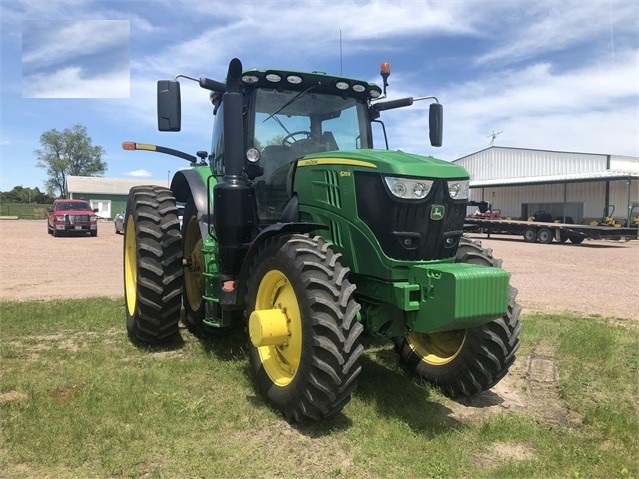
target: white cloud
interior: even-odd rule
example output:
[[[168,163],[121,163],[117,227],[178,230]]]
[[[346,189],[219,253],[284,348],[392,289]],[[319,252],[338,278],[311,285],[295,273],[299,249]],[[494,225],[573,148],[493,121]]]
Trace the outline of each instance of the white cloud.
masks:
[[[495,39],[494,46],[475,60],[479,64],[510,62],[526,60],[534,57],[564,50],[577,45],[586,44],[598,40],[605,48],[606,53],[614,52],[614,35],[636,35],[639,8],[635,2],[575,2],[565,1],[561,2],[504,2],[498,20],[499,31],[491,30]]]
[[[491,131],[504,131],[497,138],[495,144],[502,146],[617,154],[639,156],[639,64],[637,51],[624,51],[619,54],[613,67],[607,59],[586,64],[570,70],[558,71],[549,63],[532,64],[522,69],[499,70],[482,75],[476,79],[451,86],[437,94],[444,106],[444,146],[440,149],[433,149],[427,144],[427,105],[421,103],[393,114],[393,123],[386,122],[392,139],[391,147],[437,156],[451,160],[490,146]]]
[[[139,170],[129,171],[131,172],[126,172],[125,175],[137,178],[147,178],[152,177],[152,174],[148,171],[144,169],[137,169]]]
[[[0,140],[0,146],[7,146],[11,145],[11,141],[6,139],[2,139],[4,140]]]
[[[48,74],[36,74],[23,77],[23,97],[28,98],[128,98],[130,94],[130,79],[128,69],[99,74],[93,77],[87,76],[79,66],[68,67]]]
[[[55,65],[72,59],[94,55],[100,52],[127,45],[130,39],[130,23],[125,20],[89,20],[67,21],[33,21],[25,20],[23,24],[23,36],[26,46],[22,56],[23,65],[28,68],[33,65],[39,68],[49,65]]]
[[[183,1],[184,9],[201,17],[210,17],[216,21],[197,34],[174,42],[167,48],[152,56],[132,64],[132,68],[145,73],[166,71],[168,63],[176,70],[211,72],[212,67],[219,70],[221,75],[226,74],[226,65],[232,56],[240,56],[247,67],[271,65],[292,68],[308,67],[310,59],[314,59],[339,58],[339,37],[341,29],[346,55],[355,55],[359,52],[405,48],[406,40],[428,37],[476,34],[477,17],[482,11],[459,2],[434,3],[423,1],[394,2],[392,6],[383,1],[326,3],[319,8],[316,2],[283,2],[272,0],[260,3],[260,8],[251,9],[250,15],[243,8],[230,8],[227,1],[195,2]]]

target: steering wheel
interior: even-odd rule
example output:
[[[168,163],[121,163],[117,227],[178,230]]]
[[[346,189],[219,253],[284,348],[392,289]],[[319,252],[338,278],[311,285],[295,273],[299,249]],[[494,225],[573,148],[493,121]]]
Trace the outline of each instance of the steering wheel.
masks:
[[[300,135],[305,135],[307,140],[311,138],[311,132],[309,131],[305,131],[301,130],[303,131],[297,131],[289,134],[284,137],[282,141],[282,145],[291,147],[295,142],[299,141],[294,138],[295,136]]]

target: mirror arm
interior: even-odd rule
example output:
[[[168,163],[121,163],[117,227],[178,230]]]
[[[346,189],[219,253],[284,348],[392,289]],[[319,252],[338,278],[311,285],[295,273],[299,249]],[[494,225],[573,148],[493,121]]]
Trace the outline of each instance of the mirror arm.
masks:
[[[413,98],[413,102],[418,101],[430,99],[435,100],[436,103],[439,103],[438,99],[434,96],[424,96],[426,97]]]
[[[183,78],[199,83],[200,87],[207,90],[219,92],[224,93],[227,89],[225,84],[205,77],[196,78],[183,74],[179,74],[175,76],[173,81],[177,82],[179,78]]]

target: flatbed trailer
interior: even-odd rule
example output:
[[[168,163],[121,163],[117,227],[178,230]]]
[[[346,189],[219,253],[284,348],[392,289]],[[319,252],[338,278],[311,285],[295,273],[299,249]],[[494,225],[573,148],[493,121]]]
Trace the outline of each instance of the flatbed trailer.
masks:
[[[554,241],[561,243],[568,241],[574,244],[580,244],[586,239],[605,239],[626,241],[638,238],[638,229],[626,227],[596,226],[576,224],[541,222],[517,220],[511,220],[496,218],[484,218],[466,217],[464,231],[476,231],[487,234],[489,238],[492,233],[499,234],[522,235],[526,242],[538,242],[548,244]]]

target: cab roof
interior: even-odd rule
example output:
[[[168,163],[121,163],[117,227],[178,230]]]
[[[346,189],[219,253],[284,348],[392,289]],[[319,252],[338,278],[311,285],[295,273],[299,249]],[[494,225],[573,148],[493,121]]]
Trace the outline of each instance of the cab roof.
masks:
[[[270,69],[264,70],[252,69],[244,71],[241,77],[242,84],[246,88],[260,88],[289,89],[304,91],[310,89],[315,92],[361,98],[368,100],[372,100],[379,97],[383,91],[376,84],[341,76],[334,76],[321,72],[301,72],[278,69]]]

